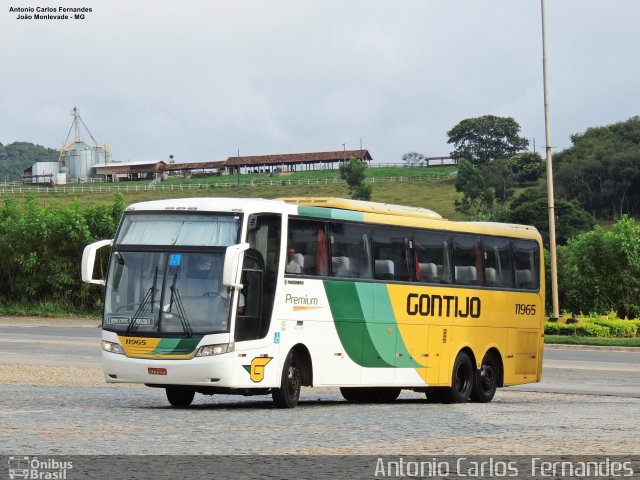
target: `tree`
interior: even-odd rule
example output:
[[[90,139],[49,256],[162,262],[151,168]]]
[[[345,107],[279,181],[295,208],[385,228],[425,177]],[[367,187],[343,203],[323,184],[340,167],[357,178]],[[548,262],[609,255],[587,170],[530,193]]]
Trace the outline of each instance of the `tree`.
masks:
[[[494,192],[492,188],[486,186],[484,178],[479,169],[463,158],[458,162],[458,170],[455,185],[456,191],[463,193],[462,200],[456,199],[455,204],[456,210],[476,217],[487,212],[493,206]]]
[[[421,165],[425,162],[426,158],[423,154],[416,152],[405,153],[402,157],[403,163],[404,161],[405,166],[409,167],[413,167],[417,165]]]
[[[545,165],[543,160],[538,153],[530,152],[523,152],[515,155],[509,160],[510,164],[510,167],[514,174],[514,180],[517,181],[520,186],[530,183],[535,183],[541,178],[545,170]]]
[[[448,138],[448,143],[453,144],[455,148],[451,155],[456,160],[463,158],[467,159],[475,166],[483,165],[495,160],[507,158],[525,149],[529,143],[527,139],[519,136],[520,126],[512,117],[501,117],[490,115],[463,120],[447,132]]]
[[[512,168],[513,165],[509,159],[498,159],[479,167],[479,171],[484,179],[486,186],[493,189],[496,199],[503,209],[508,200],[513,196],[516,176]]]
[[[536,188],[528,188],[512,201],[508,209],[496,213],[496,220],[504,222],[535,226],[541,233],[545,245],[549,247],[548,206],[548,201],[546,193]],[[565,244],[572,238],[586,231],[590,230],[593,226],[593,219],[575,200],[556,199],[555,203],[556,223],[556,243],[560,245]]]
[[[573,146],[554,155],[554,171],[557,187],[556,191],[559,196],[577,201],[596,218],[620,218],[623,214],[640,215],[640,117],[636,116],[626,121],[603,127],[591,128],[582,133],[571,136]]]
[[[370,200],[372,189],[370,185],[366,185],[364,184],[366,165],[367,164],[352,156],[348,161],[340,165],[339,169],[340,177],[341,179],[345,180],[348,186],[348,192],[352,199],[361,200]]]

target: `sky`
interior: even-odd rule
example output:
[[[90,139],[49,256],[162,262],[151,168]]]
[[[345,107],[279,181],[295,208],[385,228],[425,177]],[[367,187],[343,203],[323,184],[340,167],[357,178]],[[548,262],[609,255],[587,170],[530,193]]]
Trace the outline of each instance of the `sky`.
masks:
[[[541,154],[545,145],[540,0],[6,0],[0,13],[0,144],[25,141],[59,149],[71,126],[71,109],[76,106],[97,142],[110,144],[114,161],[168,160],[171,154],[177,162],[216,161],[232,156],[323,151],[366,148],[377,163],[400,163],[403,153],[416,151],[429,156],[443,156],[452,151],[446,132],[463,119],[491,114],[512,117],[521,125],[521,132]],[[592,127],[615,123],[640,114],[640,34],[636,26],[640,15],[639,0],[546,0],[548,71],[552,145],[555,152],[571,146],[570,136]],[[84,20],[18,20],[9,7],[92,7]]]

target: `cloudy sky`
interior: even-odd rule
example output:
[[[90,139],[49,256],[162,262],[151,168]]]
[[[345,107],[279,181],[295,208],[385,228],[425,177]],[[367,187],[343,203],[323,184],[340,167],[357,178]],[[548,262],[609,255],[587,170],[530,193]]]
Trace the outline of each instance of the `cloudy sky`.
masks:
[[[29,141],[58,149],[71,125],[70,109],[76,105],[97,141],[111,144],[114,160],[166,160],[171,153],[179,161],[221,160],[240,151],[241,155],[337,150],[359,148],[360,140],[378,162],[400,162],[403,152],[418,151],[430,156],[448,155],[447,131],[461,119],[489,114],[514,117],[540,152],[544,142],[540,0],[7,0],[0,15],[0,49],[3,58],[0,79],[0,142]],[[559,150],[570,145],[570,136],[587,128],[621,121],[639,114],[640,0],[546,0],[552,143]],[[84,21],[17,20],[9,6],[79,6],[93,8]]]

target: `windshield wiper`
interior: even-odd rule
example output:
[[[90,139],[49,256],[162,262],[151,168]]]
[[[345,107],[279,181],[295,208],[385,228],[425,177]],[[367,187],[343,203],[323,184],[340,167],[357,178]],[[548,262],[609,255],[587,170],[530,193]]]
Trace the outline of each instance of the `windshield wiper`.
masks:
[[[192,330],[185,311],[184,308],[179,291],[176,287],[177,273],[176,269],[171,288],[170,286],[171,293],[169,305],[169,312],[171,312],[175,301],[177,313],[180,318],[183,330],[187,337],[192,337]]]
[[[148,305],[151,304],[151,313],[153,313],[153,305],[155,301],[155,297],[158,273],[158,267],[156,267],[152,286],[150,288],[146,293],[140,305],[132,317],[132,318],[128,325],[126,332],[128,334],[132,333],[137,327],[137,320],[140,318],[147,308]]]

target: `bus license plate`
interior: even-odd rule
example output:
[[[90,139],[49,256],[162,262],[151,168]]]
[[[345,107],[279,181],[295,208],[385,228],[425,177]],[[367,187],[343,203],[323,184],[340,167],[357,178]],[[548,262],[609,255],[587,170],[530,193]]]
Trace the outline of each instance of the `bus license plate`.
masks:
[[[148,368],[148,374],[153,375],[167,375],[167,369],[165,368]]]

